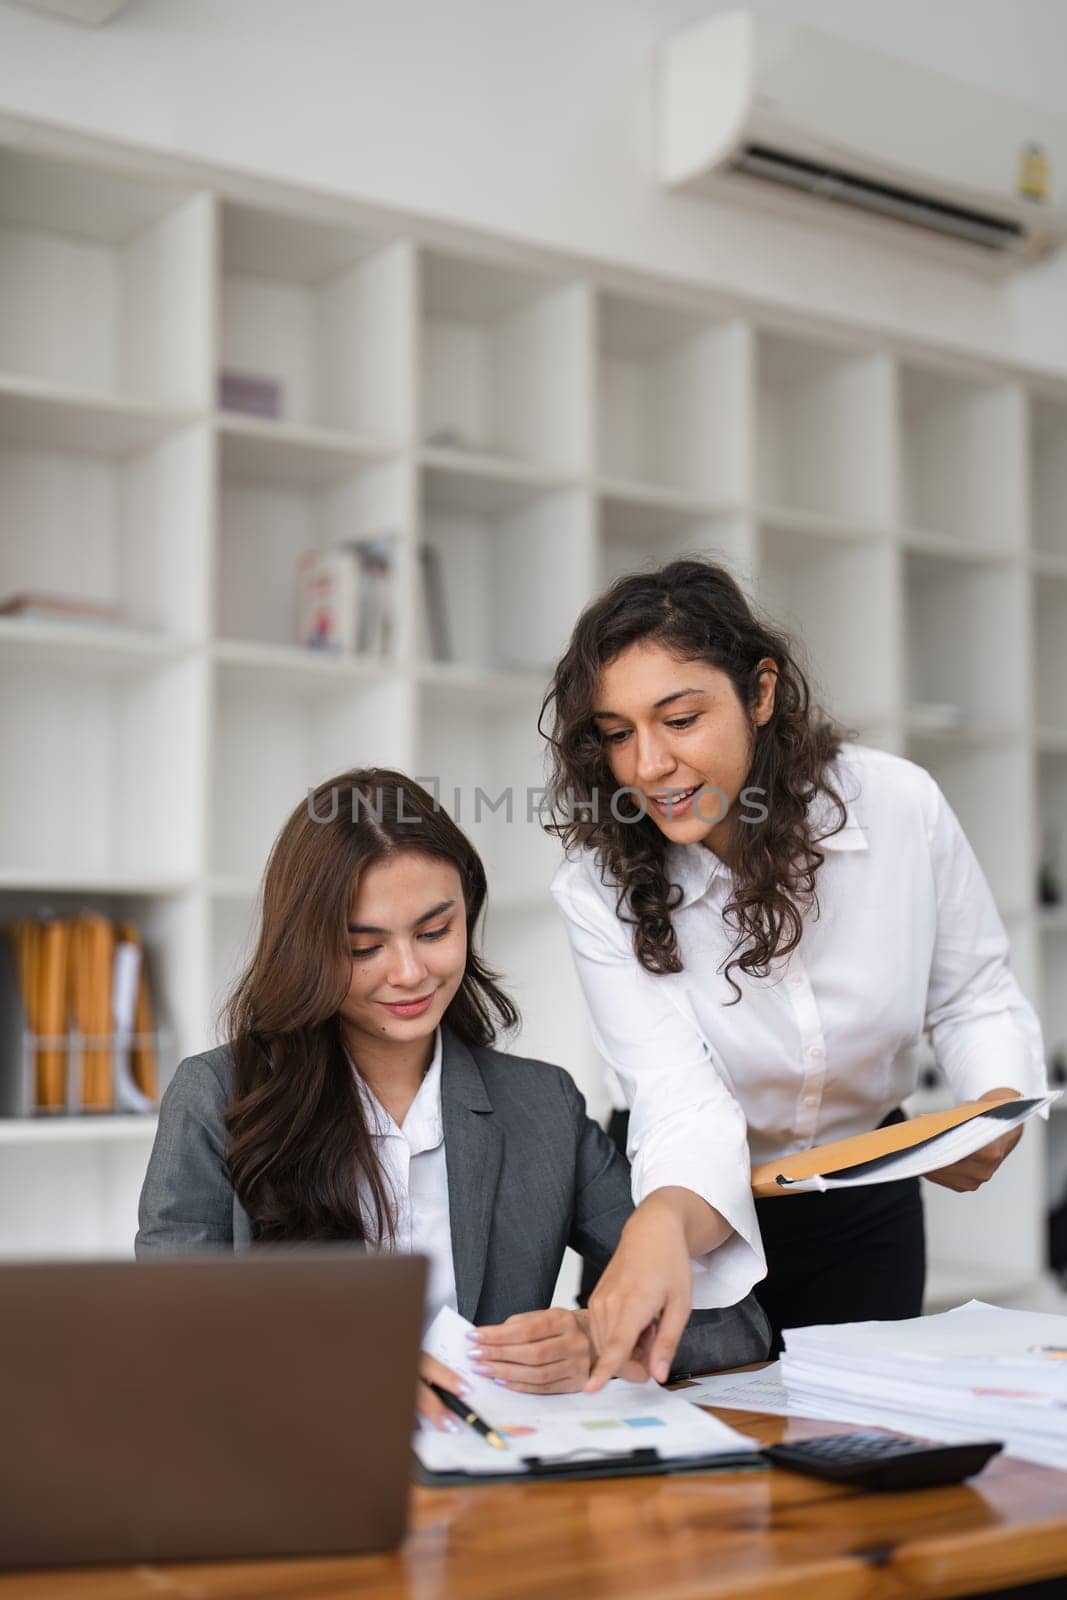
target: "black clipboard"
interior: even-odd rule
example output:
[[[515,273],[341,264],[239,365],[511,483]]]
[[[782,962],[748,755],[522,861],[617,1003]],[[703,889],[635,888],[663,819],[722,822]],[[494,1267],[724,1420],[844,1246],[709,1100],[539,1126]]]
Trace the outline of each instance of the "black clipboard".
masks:
[[[625,1453],[597,1454],[584,1450],[565,1457],[522,1456],[524,1471],[500,1473],[436,1472],[424,1468],[417,1456],[412,1454],[414,1481],[423,1487],[484,1486],[500,1483],[555,1481],[675,1474],[704,1474],[722,1471],[765,1470],[770,1465],[760,1452],[719,1452],[703,1457],[661,1457],[656,1447],[637,1447]]]

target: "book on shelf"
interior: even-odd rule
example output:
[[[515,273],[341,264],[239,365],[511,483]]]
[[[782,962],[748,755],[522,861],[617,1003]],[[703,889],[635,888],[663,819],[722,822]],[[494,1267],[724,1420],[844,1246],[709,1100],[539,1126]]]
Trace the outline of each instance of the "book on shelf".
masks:
[[[441,553],[435,545],[423,544],[419,550],[423,605],[430,653],[434,660],[449,661],[453,655]]]
[[[218,375],[218,393],[220,410],[273,420],[280,420],[282,413],[282,384],[277,378],[263,374],[248,373],[225,368]]]
[[[356,568],[348,551],[334,548],[323,551],[313,550],[303,553],[298,560],[297,577],[297,640],[302,646],[331,654],[348,654],[354,652],[356,637]]]
[[[300,645],[340,656],[355,654],[375,656],[388,655],[393,642],[395,565],[392,534],[340,542],[322,550],[307,551],[299,558],[297,574],[297,638]]]
[[[6,928],[0,942],[0,1115],[96,1111],[150,1111],[158,1100],[158,1031],[141,938],[136,926],[88,910],[69,917],[24,918]]]
[[[358,579],[358,604],[356,634],[356,649],[360,654],[382,655],[389,654],[393,639],[395,566],[392,535],[387,534],[353,541],[349,546],[357,565]]]

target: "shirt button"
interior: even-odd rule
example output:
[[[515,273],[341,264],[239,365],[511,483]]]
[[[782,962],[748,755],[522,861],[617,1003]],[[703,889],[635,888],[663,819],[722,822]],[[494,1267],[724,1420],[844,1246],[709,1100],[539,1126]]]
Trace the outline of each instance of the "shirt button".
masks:
[[[818,1103],[818,1096],[814,1094],[808,1094],[803,1097],[803,1104],[809,1108],[815,1107]]]
[[[810,1059],[817,1060],[822,1059],[824,1055],[823,1048],[817,1045],[808,1047],[807,1054]]]
[[[799,975],[793,974],[788,979],[788,986],[793,989],[796,989],[800,987],[802,981]]]

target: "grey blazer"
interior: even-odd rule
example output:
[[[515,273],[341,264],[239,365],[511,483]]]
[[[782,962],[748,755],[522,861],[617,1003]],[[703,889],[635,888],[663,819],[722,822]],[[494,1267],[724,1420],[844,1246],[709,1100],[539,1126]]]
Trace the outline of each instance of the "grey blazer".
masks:
[[[557,1066],[466,1044],[444,1026],[441,1088],[456,1295],[460,1315],[479,1324],[495,1324],[516,1313],[548,1307],[567,1245],[601,1268],[610,1260],[632,1207],[629,1166],[600,1127],[586,1115],[585,1102],[569,1074]],[[233,1064],[228,1045],[183,1060],[162,1099],[156,1136],[140,1198],[137,1257],[207,1248],[246,1248],[254,1240],[255,1226],[237,1199],[228,1176],[223,1114],[232,1094]],[[733,1308],[695,1312],[679,1347],[672,1377],[766,1359],[771,1329],[752,1295]]]

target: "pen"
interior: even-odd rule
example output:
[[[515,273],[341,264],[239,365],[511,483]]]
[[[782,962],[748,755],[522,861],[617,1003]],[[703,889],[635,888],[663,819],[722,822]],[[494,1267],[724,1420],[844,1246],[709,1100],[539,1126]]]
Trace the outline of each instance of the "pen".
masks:
[[[496,1431],[489,1426],[477,1413],[470,1409],[464,1401],[442,1386],[426,1378],[422,1379],[447,1409],[485,1438],[488,1443],[496,1448],[503,1450],[508,1447]]]

